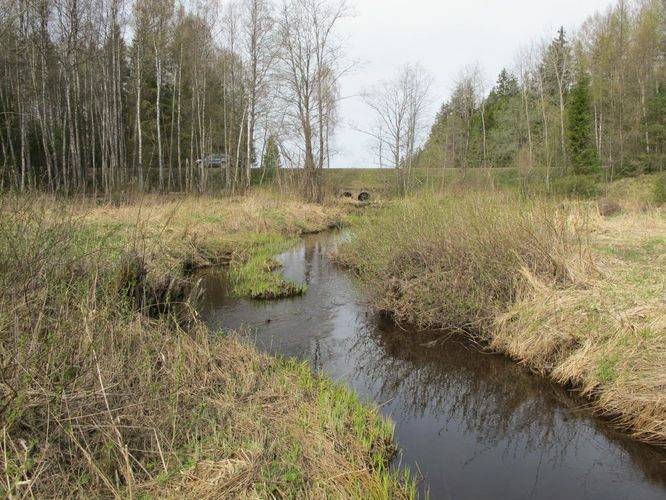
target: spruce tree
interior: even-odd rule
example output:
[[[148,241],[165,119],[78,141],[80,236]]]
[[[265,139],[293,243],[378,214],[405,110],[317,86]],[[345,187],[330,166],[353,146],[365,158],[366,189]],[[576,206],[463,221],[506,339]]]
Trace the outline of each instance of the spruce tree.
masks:
[[[570,161],[575,174],[592,174],[597,172],[599,168],[599,162],[596,148],[594,143],[592,118],[591,114],[590,81],[588,76],[582,69],[578,75],[577,81],[571,90],[568,103],[568,115],[567,130]]]
[[[280,155],[278,143],[275,136],[271,135],[268,139],[266,145],[263,158],[262,165],[263,168],[280,168]]]

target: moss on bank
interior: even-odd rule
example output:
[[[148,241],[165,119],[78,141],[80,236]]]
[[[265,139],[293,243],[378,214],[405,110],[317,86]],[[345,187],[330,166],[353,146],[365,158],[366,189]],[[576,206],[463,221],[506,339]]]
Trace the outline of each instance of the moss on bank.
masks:
[[[166,275],[179,276],[187,259],[198,259],[185,267],[250,256],[258,234],[297,234],[299,226],[324,226],[339,215],[338,210],[267,199],[225,200],[196,199],[162,203],[157,198],[122,207],[63,206],[49,199],[3,198],[0,203],[0,362],[2,492],[7,496],[156,497],[355,497],[367,494],[382,498],[408,498],[414,496],[414,485],[390,471],[392,425],[347,390],[311,372],[305,364],[267,357],[230,334],[211,339],[211,332],[197,322],[190,296],[183,299],[181,312],[190,313],[187,324],[169,313],[150,318],[116,285],[120,255],[129,250],[145,258],[146,282],[159,283]],[[283,211],[281,223],[262,220],[263,210]]]

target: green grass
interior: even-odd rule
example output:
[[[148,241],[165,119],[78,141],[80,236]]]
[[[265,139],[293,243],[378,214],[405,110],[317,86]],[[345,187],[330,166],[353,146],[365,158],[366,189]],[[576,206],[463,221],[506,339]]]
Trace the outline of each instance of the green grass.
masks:
[[[271,300],[298,296],[304,294],[307,289],[307,285],[284,279],[278,272],[281,267],[274,257],[278,254],[287,250],[297,244],[298,240],[288,239],[281,236],[271,235],[261,236],[257,235],[247,251],[248,256],[239,262],[232,262],[230,272],[233,285],[233,292],[238,296],[264,300]]]
[[[290,421],[283,421],[263,412],[259,403],[248,402],[243,410],[246,418],[254,419],[257,427],[270,428],[274,435],[270,437],[248,432],[226,432],[223,428],[197,439],[177,451],[180,466],[158,476],[159,486],[166,492],[190,471],[200,475],[207,464],[214,462],[221,455],[233,456],[241,452],[248,456],[257,456],[256,475],[251,491],[262,499],[277,495],[284,498],[298,498],[318,493],[327,496],[332,493],[326,478],[313,481],[312,467],[319,463],[335,468],[338,464],[331,457],[332,446],[343,460],[356,464],[364,463],[376,478],[373,485],[355,480],[352,476],[341,484],[342,490],[337,490],[336,497],[357,498],[370,495],[374,498],[416,498],[417,484],[409,469],[393,470],[388,466],[396,451],[392,443],[394,428],[392,422],[380,416],[376,408],[361,402],[353,392],[325,376],[315,375],[308,364],[292,358],[274,358],[270,364],[264,364],[262,378],[272,381],[273,399],[283,392],[298,402],[291,410]],[[208,419],[214,418],[210,405],[202,404],[198,411]],[[161,467],[160,461],[154,461],[146,468],[158,471]]]
[[[321,170],[322,184],[326,192],[332,195],[336,195],[343,189],[359,190],[364,189],[370,191],[375,199],[379,196],[395,196],[401,192],[401,172],[391,168],[333,168]],[[477,168],[464,170],[448,168],[413,168],[410,172],[408,178],[408,185],[410,190],[418,190],[426,187],[437,188],[456,186],[464,186],[478,188],[487,188],[489,181],[488,170]],[[513,187],[518,187],[527,180],[518,168],[502,168],[492,169],[490,174],[496,186]],[[255,169],[253,173],[253,184],[269,186],[277,182],[275,178],[277,174],[274,170],[262,173],[260,169]],[[302,171],[297,169],[282,169],[279,174],[284,179],[296,184]]]
[[[662,173],[655,178],[654,186],[653,191],[653,195],[655,203],[662,204],[666,204],[666,173]]]
[[[599,362],[598,369],[598,375],[599,379],[602,384],[609,384],[616,380],[618,376],[617,370],[617,366],[619,362],[620,357],[619,353],[616,352],[611,355],[607,355],[603,356]]]
[[[666,239],[659,237],[648,237],[642,240],[614,242],[611,244],[597,244],[592,247],[601,254],[611,256],[621,260],[642,264],[646,266],[658,260],[661,256],[666,255]],[[633,271],[640,271],[648,269],[648,267],[636,267]]]
[[[599,176],[587,175],[567,175],[556,177],[553,181],[552,189],[554,193],[561,196],[577,199],[593,199],[598,197],[602,192],[602,187]]]
[[[4,462],[0,492],[4,496],[57,497],[61,496],[163,498],[259,497],[320,498],[414,498],[413,480],[386,467],[393,454],[392,427],[373,407],[360,403],[351,391],[313,374],[303,363],[268,357],[230,333],[215,337],[198,321],[180,322],[167,314],[150,318],[114,285],[120,251],[142,252],[150,272],[147,281],[165,278],[155,270],[171,270],[183,266],[154,266],[171,249],[170,260],[185,259],[191,246],[197,251],[209,235],[211,251],[228,252],[251,261],[260,257],[272,265],[271,256],[294,243],[270,231],[262,236],[259,224],[240,226],[243,232],[212,232],[209,225],[193,234],[188,217],[178,218],[185,226],[149,225],[136,211],[103,209],[96,217],[75,217],[73,208],[5,198],[0,201],[0,357],[7,362],[0,388],[6,397],[0,420],[0,454]],[[192,302],[185,300],[186,309],[194,321]]]
[[[599,247],[598,250],[600,253],[615,257],[632,261],[636,262],[644,260],[644,256],[641,252],[636,249],[623,247]]]
[[[657,193],[657,189],[660,181],[660,176],[657,174],[650,174],[633,177],[622,178],[609,183],[601,183],[600,187],[607,198],[617,201],[623,206],[628,206],[631,208],[643,209],[659,202]]]
[[[645,251],[650,254],[658,254],[662,252],[666,251],[666,238],[656,237],[658,238],[650,238],[643,242],[642,246]]]
[[[207,214],[193,214],[192,219],[198,222],[202,222],[210,224],[222,224],[225,222],[225,218],[223,215]]]
[[[409,191],[413,193],[425,188],[436,190],[487,190],[491,181],[495,188],[540,195],[546,194],[545,189],[546,168],[536,167],[529,172],[513,167],[507,167],[488,170],[481,168],[458,169],[446,168],[414,168],[409,175]],[[559,169],[551,169],[551,194],[561,198],[584,199],[593,199],[601,195],[637,206],[666,203],[666,174],[652,174],[629,178],[622,178],[611,183],[605,182],[601,176],[584,176],[566,175]],[[342,188],[359,189],[367,189],[373,193],[391,197],[400,194],[398,174],[394,169],[350,168],[352,169],[323,169],[322,174],[323,185],[330,193],[337,194]]]

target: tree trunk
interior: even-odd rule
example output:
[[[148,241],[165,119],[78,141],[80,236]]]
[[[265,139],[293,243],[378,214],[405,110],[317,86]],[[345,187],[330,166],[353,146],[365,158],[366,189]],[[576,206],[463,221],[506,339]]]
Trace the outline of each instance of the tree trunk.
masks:
[[[158,149],[159,186],[160,193],[164,193],[164,170],[162,146],[161,133],[161,78],[162,74],[161,67],[161,60],[156,43],[154,47],[155,51],[156,89],[156,126]]]
[[[141,47],[137,45],[136,52],[136,119],[137,141],[137,156],[139,184],[139,190],[144,193],[144,181],[143,158],[142,130],[141,113],[141,91],[142,87],[141,76]]]

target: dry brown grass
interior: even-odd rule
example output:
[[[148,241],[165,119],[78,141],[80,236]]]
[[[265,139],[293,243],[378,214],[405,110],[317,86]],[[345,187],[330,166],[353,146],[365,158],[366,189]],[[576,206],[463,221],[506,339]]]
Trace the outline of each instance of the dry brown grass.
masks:
[[[537,371],[550,376],[560,383],[574,387],[593,400],[596,411],[612,419],[638,439],[662,445],[666,444],[666,330],[666,216],[662,210],[645,211],[612,218],[600,218],[595,221],[591,244],[598,275],[590,277],[585,287],[554,288],[531,275],[513,309],[497,319],[497,329],[490,344],[492,348],[504,352]]]
[[[658,181],[659,175],[644,175],[633,178],[625,178],[614,181],[608,185],[604,186],[604,190],[606,199],[614,200],[622,205],[622,207],[631,212],[640,212],[652,209],[657,204],[655,198],[655,187]]]
[[[445,198],[426,195],[396,203],[373,218],[358,223],[353,241],[341,250],[340,260],[354,268],[373,290],[375,306],[392,314],[398,321],[448,330],[462,330],[561,384],[578,389],[592,401],[592,407],[638,439],[666,446],[666,210],[640,201],[639,193],[648,192],[641,179],[637,188],[624,182],[621,188],[630,193],[623,199],[614,191],[624,211],[608,216],[601,215],[596,202],[535,202],[495,193],[451,193]]]
[[[310,204],[293,197],[282,196],[270,191],[255,191],[250,196],[231,198],[199,197],[174,197],[146,196],[130,204],[117,207],[112,205],[92,206],[84,203],[76,213],[88,223],[104,231],[111,230],[122,239],[136,242],[146,249],[154,265],[163,268],[172,268],[181,265],[184,255],[211,260],[226,259],[234,253],[242,253],[260,235],[296,236],[304,233],[321,231],[338,222],[347,209],[332,201],[325,205]]]
[[[558,287],[583,279],[589,272],[589,255],[584,244],[586,216],[576,206],[559,206],[555,203],[523,200],[506,193],[449,193],[447,197],[424,193],[395,203],[373,216],[360,221],[354,228],[354,238],[340,249],[339,260],[353,268],[371,287],[376,308],[389,313],[399,322],[413,324],[423,328],[459,329],[475,333],[487,331],[495,316],[512,304],[522,281],[520,270],[525,268]]]
[[[161,280],[160,273],[180,267],[179,261],[210,238],[243,238],[266,231],[296,232],[305,228],[324,227],[332,214],[294,202],[265,199],[244,202],[201,199],[161,203],[153,198],[128,207],[102,207],[59,205],[50,199],[3,198],[0,213],[0,491],[9,498],[76,497],[279,497],[348,497],[367,490],[385,497],[407,497],[413,492],[384,468],[391,454],[392,426],[356,399],[350,392],[312,374],[307,366],[261,355],[252,347],[232,338],[215,336],[199,323],[187,299],[180,307],[191,316],[187,327],[172,314],[150,319],[129,298],[123,280],[118,280],[119,255],[128,250],[144,254],[153,279]],[[277,220],[261,227],[259,219],[274,209]]]

